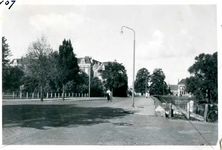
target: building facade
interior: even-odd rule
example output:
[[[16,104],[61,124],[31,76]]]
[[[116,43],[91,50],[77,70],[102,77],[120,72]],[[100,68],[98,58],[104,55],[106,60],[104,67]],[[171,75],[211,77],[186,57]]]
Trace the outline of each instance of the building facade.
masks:
[[[186,91],[186,79],[182,79],[178,84],[178,92],[180,96],[184,96],[188,94],[189,93],[186,93],[185,89]]]
[[[92,57],[84,56],[86,57],[78,58],[78,63],[80,70],[81,70],[87,74],[88,75],[90,74],[91,76],[96,77],[97,77],[101,80],[102,80],[101,73],[100,75],[99,70],[105,70],[105,66],[104,63],[91,58]]]

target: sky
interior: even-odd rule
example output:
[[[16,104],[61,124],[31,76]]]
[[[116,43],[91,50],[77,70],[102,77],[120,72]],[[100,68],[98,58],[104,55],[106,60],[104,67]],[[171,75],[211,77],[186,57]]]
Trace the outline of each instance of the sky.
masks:
[[[151,75],[155,68],[162,68],[166,77],[165,81],[169,84],[177,84],[177,81],[190,76],[188,69],[195,62],[194,58],[202,53],[212,54],[217,51],[217,14],[216,5],[16,5],[10,11],[4,8],[2,18],[2,33],[6,38],[11,50],[13,56],[10,58],[19,58],[25,55],[30,44],[35,41],[43,35],[46,36],[50,44],[54,51],[58,50],[64,39],[70,39],[74,49],[74,53],[79,57],[89,56],[96,60],[103,62],[116,60],[118,62],[123,64],[127,70],[129,86],[132,86],[133,64],[133,31],[124,28],[122,36],[120,33],[121,26],[127,26],[135,30],[136,34],[136,44],[135,48],[136,68],[135,75],[140,68],[147,68]]]

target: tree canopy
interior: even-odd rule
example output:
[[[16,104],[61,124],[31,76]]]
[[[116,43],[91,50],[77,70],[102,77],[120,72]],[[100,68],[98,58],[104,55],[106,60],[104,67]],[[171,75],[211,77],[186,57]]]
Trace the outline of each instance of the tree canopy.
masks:
[[[3,35],[2,40],[2,62],[3,70],[8,64],[9,66],[9,61],[10,61],[8,57],[11,56],[11,52],[9,48],[9,46],[7,42],[7,40]]]
[[[34,77],[38,83],[39,87],[40,85],[41,97],[40,96],[42,102],[43,100],[43,87],[47,85],[50,77],[50,73],[49,69],[51,64],[50,63],[48,58],[49,58],[50,53],[52,53],[52,49],[49,44],[46,38],[47,37],[42,36],[41,38],[34,42],[30,44],[29,48],[28,46],[28,51],[26,55],[26,65],[25,63],[27,70],[27,76]]]
[[[163,71],[161,70],[163,69],[155,69],[153,72],[153,74],[151,76],[150,94],[153,95],[163,95],[168,94],[169,90],[168,90],[166,82],[164,81],[165,79],[165,75]]]
[[[190,71],[191,77],[187,78],[186,81],[186,91],[191,93],[194,94],[199,101],[206,100],[209,102],[218,102],[218,83],[217,64],[217,52],[216,52],[211,55],[212,54],[205,54],[203,53],[198,56],[195,57],[195,63],[188,69],[189,73]]]
[[[111,89],[109,90],[113,91],[113,96],[119,96],[123,97],[127,96],[128,83],[128,79],[125,68],[123,65],[117,62],[107,62],[109,63],[105,66],[105,70],[100,70],[101,76],[102,76],[104,85],[106,89]]]
[[[136,77],[135,84],[134,83],[135,87],[135,91],[138,93],[145,93],[148,88],[148,83],[150,79],[150,75],[149,71],[145,68],[140,68],[142,69],[138,70]]]
[[[65,86],[69,81],[74,80],[77,75],[79,71],[78,61],[73,51],[73,48],[70,40],[66,40],[64,39],[63,43],[59,47],[58,65],[58,72],[59,79],[63,86],[63,99],[64,101]]]
[[[19,88],[22,83],[22,79],[24,75],[24,73],[21,68],[16,66],[14,67],[10,66],[9,62],[10,62],[9,56],[11,56],[11,52],[9,46],[7,42],[7,40],[3,35],[2,40],[2,83],[3,91],[15,91],[19,90]]]

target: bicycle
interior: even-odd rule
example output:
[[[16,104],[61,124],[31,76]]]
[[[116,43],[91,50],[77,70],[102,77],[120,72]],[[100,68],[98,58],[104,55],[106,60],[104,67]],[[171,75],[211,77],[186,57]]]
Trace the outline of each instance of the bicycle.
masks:
[[[207,122],[217,122],[218,120],[218,111],[216,110],[211,110],[207,115]]]

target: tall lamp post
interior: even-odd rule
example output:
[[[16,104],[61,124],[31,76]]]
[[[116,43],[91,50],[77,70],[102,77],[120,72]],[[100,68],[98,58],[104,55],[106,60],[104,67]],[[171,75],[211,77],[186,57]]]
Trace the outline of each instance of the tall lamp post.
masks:
[[[90,99],[90,88],[91,76],[91,64],[89,64],[89,89],[88,89],[89,91],[89,95],[88,95]]]
[[[122,26],[121,29],[120,33],[123,34],[123,28],[129,29],[129,30],[133,31],[134,35],[134,39],[133,50],[133,82],[132,86],[133,90],[132,95],[132,107],[134,107],[134,93],[135,89],[134,91],[134,85],[135,71],[135,31],[133,29],[126,26]]]

